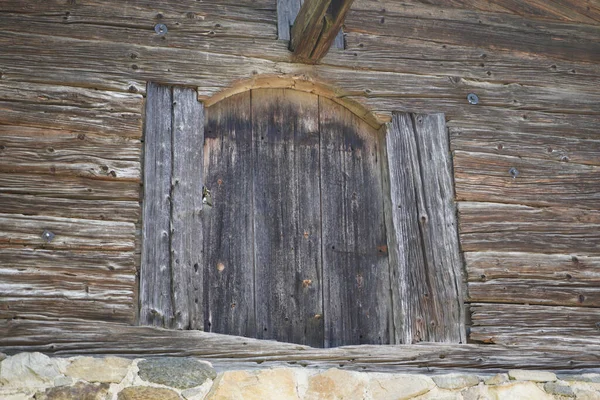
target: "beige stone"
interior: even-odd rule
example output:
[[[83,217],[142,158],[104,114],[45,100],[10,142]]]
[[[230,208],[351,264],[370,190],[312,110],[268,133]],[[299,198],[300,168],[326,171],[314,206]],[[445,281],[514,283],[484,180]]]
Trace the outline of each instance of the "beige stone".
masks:
[[[412,398],[415,400],[461,400],[463,399],[460,393],[456,391],[441,389],[435,386],[433,389],[423,395]]]
[[[4,383],[5,387],[25,387],[42,389],[53,385],[55,379],[61,375],[58,361],[40,353],[19,353],[19,354],[9,357],[2,361],[0,372],[0,382]]]
[[[347,371],[343,371],[335,368],[309,377],[307,390],[304,398],[307,400],[328,399],[335,400],[345,400],[364,399],[367,385],[366,378],[363,374]]]
[[[104,400],[108,392],[109,385],[105,383],[99,384],[94,384],[79,382],[72,386],[66,386],[50,388],[42,393],[36,394],[35,399],[40,400]]]
[[[67,366],[65,374],[74,378],[84,380],[90,382],[113,383],[119,383],[125,376],[132,361],[124,358],[116,357],[95,358],[93,357],[82,357],[74,360]]]
[[[170,389],[145,386],[137,386],[133,387],[129,387],[122,390],[118,395],[118,400],[180,400],[180,396],[174,391]]]
[[[228,371],[218,376],[210,392],[206,398],[213,400],[262,400],[271,398],[275,395],[278,400],[298,400],[299,398],[296,388],[296,379],[293,369],[277,368],[275,369],[267,369],[254,373],[246,371]]]
[[[507,372],[509,376],[512,380],[519,380],[537,382],[543,382],[556,381],[557,379],[556,375],[552,372],[531,370],[511,370]]]
[[[367,390],[370,394],[373,400],[400,400],[409,399],[422,394],[426,393],[430,390],[435,387],[433,380],[427,376],[419,375],[384,375],[380,376],[379,375],[372,377],[367,386]]]
[[[486,385],[482,383],[478,384],[480,385],[475,386],[465,389],[460,392],[463,400],[493,400]]]
[[[488,385],[496,385],[505,383],[509,382],[510,379],[508,374],[504,373],[499,373],[485,380],[485,384]]]
[[[442,389],[448,389],[453,390],[460,389],[477,385],[480,381],[479,377],[475,375],[455,374],[446,374],[432,377],[432,378],[436,385]]]
[[[497,400],[550,400],[554,397],[545,392],[534,383],[532,382],[516,382],[500,385],[490,386],[488,389],[492,399]]]
[[[20,390],[16,389],[0,389],[0,399],[5,400],[29,400],[33,399],[33,391]]]

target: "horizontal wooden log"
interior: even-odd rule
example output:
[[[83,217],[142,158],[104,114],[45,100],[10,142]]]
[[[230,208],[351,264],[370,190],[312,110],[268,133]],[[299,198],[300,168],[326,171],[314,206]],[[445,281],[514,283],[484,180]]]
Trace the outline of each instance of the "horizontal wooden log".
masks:
[[[135,224],[128,222],[91,220],[40,216],[27,216],[15,214],[0,214],[0,244],[5,244],[29,246],[36,248],[61,249],[79,249],[134,250],[135,232]],[[51,241],[47,243],[42,237],[42,233],[46,230],[56,235]]]
[[[600,257],[592,257],[576,255],[548,254],[508,252],[502,251],[498,252],[469,252],[464,254],[469,281],[473,282],[488,281],[498,279],[529,279],[552,280],[572,284],[576,284],[588,286],[600,285]]]
[[[125,179],[141,181],[141,148],[139,140],[115,136],[109,136],[78,132],[72,132],[39,128],[5,125],[0,125],[0,172],[51,173],[59,175],[71,175],[107,179]]]
[[[80,318],[86,320],[99,320],[132,324],[135,322],[135,318],[137,306],[135,300],[131,297],[124,297],[120,299],[112,299],[107,301],[67,298],[57,297],[55,294],[48,297],[4,297],[0,298],[0,318],[11,319],[70,318]]]
[[[457,200],[463,201],[498,202],[539,206],[549,206],[597,209],[600,202],[600,166],[583,165],[566,162],[531,159],[487,153],[476,153],[455,151],[453,160]],[[600,142],[598,142],[597,150],[600,158]]]
[[[533,305],[493,304],[471,304],[472,322],[470,340],[487,343],[528,345],[533,346],[552,343],[575,346],[583,344],[600,344],[600,331],[597,326],[600,321],[600,309],[590,308],[564,307],[553,307]]]
[[[31,195],[58,198],[92,199],[103,200],[132,200],[139,201],[140,197],[140,184],[136,182],[126,181],[112,181],[91,179],[79,177],[69,177],[41,174],[32,174],[0,173],[0,193]]]
[[[458,202],[459,216],[459,230],[462,250],[466,252],[473,251],[496,251],[542,253],[552,254],[569,253],[588,255],[600,254],[600,212],[593,210],[551,207],[541,209],[519,205],[488,203]]]
[[[285,364],[322,368],[331,367],[369,371],[415,371],[424,372],[441,371],[447,368],[476,370],[480,372],[504,368],[560,369],[595,368],[600,361],[600,346],[591,344],[576,347],[556,345],[548,346],[508,346],[467,344],[463,345],[427,343],[416,345],[372,346],[351,346],[328,349],[317,349],[299,345],[194,331],[172,331],[151,327],[136,327],[113,323],[70,320],[17,320],[0,321],[0,351],[11,354],[23,351],[40,351],[61,356],[87,354],[117,354],[130,356],[161,355],[193,356],[207,359],[222,366],[233,365],[248,368],[260,363],[261,367]]]
[[[538,159],[600,166],[600,137],[588,135],[587,138],[577,137],[577,132],[562,135],[554,133],[525,133],[521,131],[513,131],[506,129],[492,130],[483,125],[479,128],[466,128],[455,126],[449,130],[453,150],[483,153],[488,153],[530,159]]]

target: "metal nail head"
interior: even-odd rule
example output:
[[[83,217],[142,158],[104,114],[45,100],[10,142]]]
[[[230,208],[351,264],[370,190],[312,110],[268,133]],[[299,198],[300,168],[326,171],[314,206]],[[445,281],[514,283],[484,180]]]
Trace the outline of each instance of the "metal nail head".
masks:
[[[42,239],[48,243],[52,241],[55,236],[56,235],[52,232],[47,230],[44,230],[42,234]]]
[[[479,99],[477,95],[473,93],[469,93],[467,96],[467,101],[468,99],[469,104],[475,105],[479,103]]]
[[[509,170],[510,175],[515,179],[519,174],[519,172],[516,168],[512,167]]]
[[[157,35],[161,36],[165,35],[168,31],[168,29],[166,25],[161,23],[155,25],[154,29]]]

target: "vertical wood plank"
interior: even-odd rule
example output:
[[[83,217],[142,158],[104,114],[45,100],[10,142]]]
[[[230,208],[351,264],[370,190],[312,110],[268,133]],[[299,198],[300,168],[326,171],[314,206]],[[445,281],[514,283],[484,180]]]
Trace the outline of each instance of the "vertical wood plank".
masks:
[[[386,138],[386,144],[391,204],[388,208],[388,237],[392,267],[392,287],[395,306],[399,309],[395,314],[396,338],[397,343],[411,343],[423,341],[464,343],[465,337],[462,293],[462,265],[459,253],[449,148],[443,114],[425,115],[394,114]]]
[[[205,184],[212,194],[212,207],[204,207],[202,212],[203,242],[202,247],[204,283],[203,295],[204,315],[204,327],[206,331],[252,337],[256,337],[254,302],[254,264],[252,186],[253,181],[250,92],[249,91],[228,98],[206,109],[206,121],[204,155],[204,174]]]
[[[147,88],[146,111],[146,121],[144,137],[144,190],[142,236],[142,251],[140,275],[140,325],[168,326],[173,316],[173,308],[170,264],[170,198],[172,159],[172,116],[171,112],[172,96],[171,88],[153,83],[149,83]]]
[[[202,242],[202,225],[199,217],[202,207],[204,129],[204,107],[198,100],[194,89],[173,87],[173,138],[172,142],[173,154],[173,168],[171,177],[172,197],[171,220],[171,264],[174,317],[169,326],[179,329],[202,329],[204,324],[202,313],[202,260],[200,251]]]
[[[290,35],[291,27],[293,24],[303,2],[303,0],[277,0],[278,28],[278,40],[290,40]],[[343,31],[341,28],[336,37],[332,47],[340,49],[345,49]]]
[[[345,108],[325,98],[320,99],[321,163],[323,254],[324,301],[325,323],[325,347],[354,344],[390,344],[391,297],[383,202],[383,192],[377,132]]]
[[[310,345],[317,347],[323,347],[323,321],[321,267],[321,225],[319,175],[319,141],[318,96],[308,93],[283,89],[261,89],[252,91],[252,105],[254,161],[255,267],[257,324],[258,328],[257,337]]]

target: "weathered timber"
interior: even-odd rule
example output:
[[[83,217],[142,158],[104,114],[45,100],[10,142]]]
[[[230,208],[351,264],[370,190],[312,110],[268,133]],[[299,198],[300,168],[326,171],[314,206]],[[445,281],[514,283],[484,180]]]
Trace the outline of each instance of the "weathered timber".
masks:
[[[569,163],[567,155],[563,161],[553,161],[530,159],[486,153],[477,153],[454,151],[454,158],[456,189],[456,196],[459,201],[499,202],[536,206],[549,206],[597,209],[600,202],[600,166],[585,165]],[[600,153],[600,140],[596,149]]]
[[[251,95],[249,91],[228,98],[207,108],[204,150],[204,183],[211,193],[213,207],[205,207],[201,214],[203,230],[203,243],[202,247],[204,283],[202,303],[204,307],[204,331],[222,333],[252,337],[256,336],[254,267],[253,161],[252,142]]]
[[[460,239],[462,250],[466,252],[475,251],[497,251],[560,254],[574,254],[591,255],[600,253],[600,213],[594,210],[555,207],[539,208],[518,205],[491,203],[458,202]]]
[[[0,193],[4,193],[30,195],[70,199],[125,200],[130,200],[139,201],[140,197],[140,188],[138,182],[105,180],[90,179],[81,177],[72,177],[58,176],[50,174],[34,174],[0,173]]]
[[[305,0],[302,5],[295,20],[290,32],[290,42],[289,46],[297,61],[310,63],[308,62],[316,63],[318,60],[312,58],[312,54],[318,42],[329,27],[329,24],[325,17],[332,0]]]
[[[278,40],[285,40],[289,41],[291,36],[290,33],[292,27],[304,0],[277,0],[277,22]],[[344,40],[343,31],[340,29],[337,33],[333,45],[333,47],[340,49],[344,49]]]
[[[203,271],[200,267],[203,263],[200,251],[203,241],[202,237],[203,231],[200,214],[202,210],[203,196],[204,108],[197,100],[196,91],[192,89],[173,87],[172,101],[172,152],[170,230],[170,262],[174,320],[169,326],[181,329],[201,329],[204,323],[202,303]],[[169,107],[162,112],[171,112]]]
[[[81,132],[73,132],[20,126],[0,125],[0,172],[35,173],[62,175],[71,175],[94,178],[107,179],[124,179],[141,181],[141,147],[138,140],[114,135],[99,135]]]
[[[253,191],[255,276],[255,293],[257,329],[257,339],[271,339],[320,347],[324,346],[323,315],[323,292],[321,242],[321,203],[320,170],[319,97],[312,94],[282,89],[260,89],[252,91],[252,131],[254,183]]]
[[[535,346],[553,344],[575,346],[585,344],[598,344],[600,340],[600,332],[597,325],[600,320],[600,310],[595,308],[565,307],[532,305],[500,304],[490,303],[492,304],[472,304],[470,308],[472,315],[472,321],[470,339],[477,342],[504,344],[515,344]]]
[[[425,343],[418,345],[386,346],[349,346],[330,349],[316,349],[300,345],[261,340],[195,331],[170,331],[153,327],[135,327],[122,324],[64,319],[60,321],[44,320],[5,320],[0,323],[0,351],[9,354],[25,351],[36,351],[63,356],[85,354],[103,354],[137,356],[161,355],[194,356],[207,359],[220,365],[255,366],[257,362],[263,367],[274,365],[292,364],[320,368],[333,367],[366,371],[441,371],[447,368],[458,369],[475,369],[479,371],[512,368],[551,369],[568,369],[597,368],[600,358],[600,346],[594,344],[580,345],[575,349],[568,345],[536,346],[466,345]]]
[[[448,139],[443,115],[424,116],[420,115],[396,114],[388,128],[386,138],[391,203],[387,205],[388,221],[388,244],[390,249],[394,296],[398,311],[394,314],[397,338],[398,343],[412,343],[422,341],[465,342],[465,335],[462,294],[463,290],[462,265],[459,254],[456,216]]]
[[[170,259],[171,228],[170,224],[171,210],[172,136],[172,104],[173,100],[171,87],[150,83],[147,88],[146,115],[144,138],[144,192],[142,230],[142,247],[140,277],[140,324],[170,327],[174,322],[173,290]]]
[[[55,249],[87,249],[92,250],[96,249],[120,251],[134,249],[134,243],[135,225],[129,222],[92,220],[41,216],[28,216],[16,214],[0,214],[0,244],[20,245],[29,247]],[[44,230],[50,231],[56,235],[50,242],[46,242],[42,237]]]
[[[321,142],[320,149],[323,279],[324,291],[325,347],[353,344],[393,344],[394,336],[391,311],[390,275],[383,208],[383,191],[381,174],[378,133],[350,112],[334,102],[321,97],[319,101]]]
[[[112,296],[100,299],[90,299],[71,297],[65,297],[64,293],[54,290],[46,296],[24,296],[20,295],[0,297],[0,319],[25,319],[38,320],[46,318],[52,318],[59,319],[67,317],[72,318],[79,318],[89,321],[104,321],[125,323],[130,325],[134,323],[136,313],[135,296],[133,291],[117,296]],[[29,289],[34,290],[31,286],[16,289],[21,293],[26,293]]]
[[[457,150],[478,153],[489,153],[516,157],[530,161],[539,159],[589,165],[600,166],[600,139],[594,138],[576,137],[577,132],[561,135],[556,133],[550,134],[529,133],[505,130],[492,130],[485,127],[477,128],[464,128],[455,126],[449,129],[453,150]]]
[[[569,284],[578,284],[584,286],[595,286],[600,284],[600,257],[592,257],[575,254],[541,254],[498,251],[496,252],[469,252],[464,254],[469,281],[473,282],[500,279],[528,279],[555,280]]]

